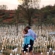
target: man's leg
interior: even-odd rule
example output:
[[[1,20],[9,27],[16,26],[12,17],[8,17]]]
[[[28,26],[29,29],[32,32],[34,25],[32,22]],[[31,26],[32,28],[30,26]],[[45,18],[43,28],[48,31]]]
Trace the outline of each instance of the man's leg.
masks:
[[[29,50],[29,55],[33,55],[33,51],[32,48],[34,47],[31,46]]]
[[[33,47],[34,41],[32,40],[30,40],[30,43],[31,47],[29,49],[29,54],[32,55],[33,55]]]

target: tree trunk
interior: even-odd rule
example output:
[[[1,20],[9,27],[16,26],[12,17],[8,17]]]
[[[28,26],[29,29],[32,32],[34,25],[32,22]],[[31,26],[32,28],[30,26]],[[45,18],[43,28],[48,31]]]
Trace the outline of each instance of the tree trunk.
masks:
[[[19,15],[16,19],[16,36],[18,36],[18,23]]]
[[[41,29],[41,36],[42,34],[42,18],[41,21],[41,25],[40,23]]]
[[[29,18],[28,21],[28,25],[31,26],[31,18]]]
[[[16,25],[16,36],[18,36],[18,22]]]

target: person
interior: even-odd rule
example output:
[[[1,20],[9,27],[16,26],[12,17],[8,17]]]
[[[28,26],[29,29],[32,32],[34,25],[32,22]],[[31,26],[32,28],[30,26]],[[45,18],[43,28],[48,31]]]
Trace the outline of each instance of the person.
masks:
[[[24,29],[23,31],[24,35],[24,43],[22,47],[23,48],[22,51],[22,55],[24,55],[29,52],[30,55],[31,52],[33,47],[34,39],[28,34],[28,30]],[[28,47],[30,44],[29,50],[28,52]]]
[[[37,37],[38,37],[36,33],[32,30],[30,26],[26,26],[25,29],[28,30],[28,34],[33,37],[33,38],[35,41]]]

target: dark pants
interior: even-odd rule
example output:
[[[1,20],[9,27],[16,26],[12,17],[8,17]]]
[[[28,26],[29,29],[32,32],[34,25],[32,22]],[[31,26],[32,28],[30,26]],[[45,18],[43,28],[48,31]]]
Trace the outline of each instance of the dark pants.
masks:
[[[27,47],[28,49],[28,45],[32,45],[29,47],[29,52],[31,52],[33,48],[34,41],[32,40],[30,40],[30,44],[25,45],[23,48],[24,49],[23,52],[26,51],[24,52],[28,52]]]

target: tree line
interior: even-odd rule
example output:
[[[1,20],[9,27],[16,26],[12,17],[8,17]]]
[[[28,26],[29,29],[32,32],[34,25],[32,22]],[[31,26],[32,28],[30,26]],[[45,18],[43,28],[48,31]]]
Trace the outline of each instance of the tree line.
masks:
[[[34,8],[36,9],[32,8],[29,8],[27,9],[22,6],[19,6],[17,10],[15,11],[17,11],[16,15],[19,21],[21,22],[22,20],[23,24],[25,22],[29,24],[30,25],[34,24],[32,23],[39,25],[37,24],[42,25],[53,25],[51,24],[55,25],[55,5],[53,6],[49,6],[51,5],[44,7],[40,9]],[[18,13],[19,13],[19,14],[18,15]]]
[[[50,5],[42,8],[40,9],[30,7],[32,8],[28,8],[28,6],[25,7],[24,5],[19,5],[17,9],[15,11],[14,9],[15,15],[13,15],[12,20],[11,24],[12,23],[25,23],[30,25],[34,24],[39,25],[55,25],[55,4],[54,6],[50,6]],[[9,12],[5,12],[6,9],[0,9],[0,22],[1,24],[4,19],[6,20],[9,16]],[[5,5],[5,7],[6,7],[6,6]],[[1,18],[1,16],[2,16],[2,17]]]

